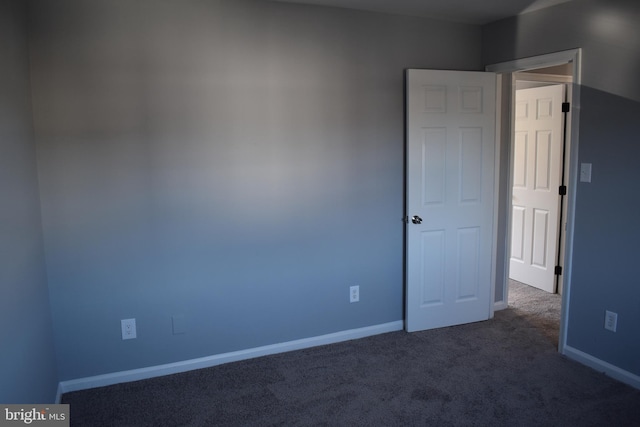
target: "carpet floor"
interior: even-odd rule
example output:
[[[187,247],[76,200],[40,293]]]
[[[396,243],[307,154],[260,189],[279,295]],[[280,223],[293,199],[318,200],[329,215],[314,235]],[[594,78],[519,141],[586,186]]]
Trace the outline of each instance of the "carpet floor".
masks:
[[[640,426],[640,391],[563,357],[557,351],[560,305],[560,297],[511,282],[509,308],[498,312],[490,321],[415,333],[396,332],[335,344],[259,358],[169,376],[64,394],[62,402],[70,404],[71,426],[486,426]]]

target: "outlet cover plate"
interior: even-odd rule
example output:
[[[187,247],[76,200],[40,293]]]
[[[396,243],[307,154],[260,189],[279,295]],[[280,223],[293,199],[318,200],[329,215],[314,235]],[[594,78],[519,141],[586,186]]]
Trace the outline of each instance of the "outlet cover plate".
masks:
[[[616,332],[617,326],[617,313],[613,312],[607,310],[606,312],[605,310],[605,321],[604,328],[613,332]]]
[[[130,319],[122,319],[121,321],[122,339],[124,340],[133,339],[137,338],[136,323],[136,318]]]
[[[359,302],[359,286],[351,286],[350,289],[350,303]]]

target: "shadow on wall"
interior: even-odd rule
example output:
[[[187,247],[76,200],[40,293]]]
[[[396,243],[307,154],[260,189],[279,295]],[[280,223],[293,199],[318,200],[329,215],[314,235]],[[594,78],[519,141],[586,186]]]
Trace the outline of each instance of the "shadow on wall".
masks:
[[[637,303],[640,299],[640,289],[637,285],[637,243],[640,239],[640,229],[637,225],[640,214],[640,200],[631,193],[635,183],[640,182],[640,169],[637,164],[640,153],[638,138],[640,131],[640,102],[584,86],[581,91],[579,162],[593,164],[592,183],[578,183],[575,224],[568,344],[635,374],[640,375],[640,344],[637,339],[640,311]],[[604,310],[614,310],[628,326],[618,329],[615,338],[602,328]]]
[[[640,17],[640,2],[626,0],[587,0],[589,1],[571,2],[491,23],[483,27],[483,64],[492,64],[573,49],[582,48],[582,83],[597,89],[640,102],[640,80],[636,76],[640,75],[640,29],[637,25],[637,21]]]

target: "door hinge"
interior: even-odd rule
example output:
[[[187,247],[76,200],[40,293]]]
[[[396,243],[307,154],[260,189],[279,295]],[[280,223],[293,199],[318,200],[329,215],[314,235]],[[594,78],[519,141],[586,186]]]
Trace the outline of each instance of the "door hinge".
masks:
[[[563,196],[567,195],[567,186],[563,185],[559,187],[559,195]]]
[[[563,103],[562,104],[562,112],[565,113],[570,112],[570,104],[569,102],[565,102]]]
[[[560,276],[558,275],[562,275],[562,266],[555,266],[554,273],[554,274]]]

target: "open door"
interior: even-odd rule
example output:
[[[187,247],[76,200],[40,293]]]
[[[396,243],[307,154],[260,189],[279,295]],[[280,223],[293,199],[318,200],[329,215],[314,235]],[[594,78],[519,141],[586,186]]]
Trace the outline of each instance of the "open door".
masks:
[[[408,70],[406,77],[407,122],[406,213],[407,276],[406,327],[408,332],[486,320],[490,317],[492,301],[491,283],[494,247],[495,128],[496,75],[492,73],[430,70]]]
[[[516,90],[514,119],[515,127],[514,139],[511,249],[509,278],[552,293],[556,293],[555,267],[558,249],[558,230],[560,219],[560,195],[563,142],[563,117],[564,85],[551,85],[547,86]]]

